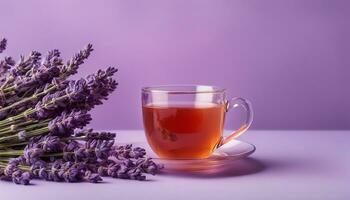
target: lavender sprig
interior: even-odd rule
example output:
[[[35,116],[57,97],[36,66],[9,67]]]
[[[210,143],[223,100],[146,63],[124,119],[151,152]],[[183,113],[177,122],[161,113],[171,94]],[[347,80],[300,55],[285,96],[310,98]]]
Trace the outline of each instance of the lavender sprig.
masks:
[[[99,175],[88,170],[86,164],[79,162],[71,162],[69,161],[65,162],[61,159],[57,159],[52,164],[48,164],[44,162],[40,161],[37,162],[32,165],[31,170],[34,176],[44,180],[60,182],[62,181],[69,182],[73,182],[86,181],[90,182],[95,183],[102,181],[102,179]]]
[[[22,54],[18,63],[12,68],[11,67],[10,73],[13,77],[21,75],[25,75],[27,71],[37,67],[40,65],[41,55],[41,53],[36,51],[31,51],[29,55],[26,57],[25,58]]]
[[[0,61],[0,77],[2,77],[4,78],[2,78],[0,80],[2,83],[6,78],[7,77],[3,77],[6,73],[7,73],[9,69],[11,69],[15,63],[15,61],[11,58],[13,57],[5,57],[4,59]]]
[[[54,119],[48,124],[48,128],[50,132],[50,135],[62,137],[67,136],[69,136],[73,134],[74,129],[78,128],[82,128],[88,124],[91,120],[92,119],[90,114],[89,114],[85,111],[73,111],[71,112],[64,112],[59,116]]]
[[[30,173],[28,172],[24,172],[20,169],[19,168],[17,164],[13,163],[8,163],[4,168],[0,169],[0,179],[3,180],[12,181],[17,184],[27,185],[30,183],[31,177]],[[3,166],[3,164],[0,164],[1,165]]]
[[[57,50],[53,50],[48,52],[48,54],[41,64],[26,71],[26,73],[18,75],[18,72],[14,75],[15,79],[13,84],[10,84],[10,86],[4,87],[3,91],[7,92],[15,90],[17,92],[21,92],[29,90],[33,88],[37,88],[41,85],[43,85],[52,81],[52,79],[59,76],[60,67],[62,64],[62,60],[60,57],[60,52]]]
[[[144,173],[154,174],[158,173],[162,166],[157,164],[153,162],[151,158],[141,158],[143,159],[139,159],[135,162],[129,159],[127,159],[116,161],[110,162],[107,166],[103,166],[103,165],[98,168],[98,173],[102,176],[110,176],[114,178],[130,179],[135,180],[145,180],[146,176],[145,177]]]
[[[84,59],[85,61],[90,55],[93,50],[92,45],[93,44],[88,44],[85,48],[78,53],[73,56],[67,63],[67,64],[62,66],[60,72],[60,77],[64,79],[71,75],[76,74],[78,69],[80,65],[84,63]]]
[[[1,41],[0,39],[0,53],[1,53],[6,49],[7,43],[7,41],[4,37]]]
[[[117,84],[115,80],[110,77],[117,71],[115,68],[109,68],[105,71],[99,70],[97,74],[89,76],[91,78],[81,79],[77,81],[61,82],[54,78],[51,84],[48,84],[47,89],[35,95],[23,99],[10,105],[0,109],[0,114],[6,112],[10,109],[15,108],[29,102],[36,100],[36,98],[46,94],[46,96],[36,104],[35,109],[30,109],[20,114],[13,117],[15,119],[20,119],[29,115],[37,119],[45,119],[45,118],[57,116],[57,113],[65,109],[68,110],[78,109],[85,110],[90,110],[96,105],[101,104],[103,99],[107,98],[108,94],[115,90]],[[6,119],[7,120],[0,120],[0,127],[11,123],[11,121]],[[48,92],[58,90],[55,94],[47,94]],[[65,88],[65,90],[59,89],[61,88]]]
[[[143,158],[146,154],[146,153],[145,149],[139,147],[133,148],[131,143],[126,145],[122,145],[114,147],[113,152],[112,150],[111,155],[118,159],[131,158],[137,159],[139,158]]]
[[[88,124],[91,120],[91,115],[89,114],[85,111],[74,111],[74,110],[70,112],[65,112],[65,111],[59,116],[58,116],[49,122],[47,123],[43,123],[44,127],[26,132],[25,131],[25,135],[21,134],[12,135],[0,137],[0,143],[5,143],[9,141],[22,141],[24,137],[25,138],[30,138],[35,136],[39,136],[45,134],[49,134],[53,136],[63,137],[67,137],[73,134],[75,128],[82,128]]]
[[[89,128],[91,129],[75,129],[74,132],[74,137],[78,137],[78,139],[91,140],[91,139],[106,140],[114,140],[116,136],[116,134],[111,132],[94,132],[93,129]]]
[[[63,149],[63,156],[64,160],[68,161],[83,162],[92,163],[96,163],[99,159],[102,160],[107,160],[110,155],[111,150],[114,143],[114,140],[105,140],[91,139],[87,141],[86,141],[84,145],[83,146],[79,145],[79,143],[74,140],[71,140]]]

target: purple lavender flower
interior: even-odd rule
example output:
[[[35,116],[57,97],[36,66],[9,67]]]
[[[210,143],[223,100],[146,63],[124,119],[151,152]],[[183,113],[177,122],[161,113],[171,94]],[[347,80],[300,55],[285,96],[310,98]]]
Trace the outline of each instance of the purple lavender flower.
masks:
[[[18,92],[24,92],[29,90],[33,88],[37,88],[38,86],[43,85],[50,82],[53,78],[58,76],[59,72],[59,68],[55,66],[48,68],[42,66],[38,68],[36,72],[33,73],[33,75],[24,79],[17,79],[15,82],[16,86],[18,86],[14,89]]]
[[[60,57],[60,51],[58,49],[54,49],[54,50],[49,51],[47,55],[44,60],[43,59],[42,65],[48,68],[52,67],[53,66],[59,66],[61,67],[63,65],[62,60]]]
[[[90,139],[107,140],[114,140],[116,136],[116,134],[115,133],[107,132],[94,132],[93,129],[77,129],[75,130],[74,131],[74,136],[77,137],[83,137],[85,139]]]
[[[80,177],[78,176],[80,175],[79,172],[81,171],[82,167],[80,163],[66,162],[64,163],[62,163],[61,167],[57,174],[58,174],[59,178],[63,179],[66,182],[75,182],[79,181]]]
[[[19,93],[22,92],[27,92],[28,94],[28,90],[33,90],[33,89],[45,84],[51,82],[53,78],[58,77],[60,72],[60,67],[62,64],[62,60],[60,57],[60,52],[57,50],[53,50],[48,52],[48,54],[40,66],[39,64],[38,67],[33,68],[29,70],[24,74],[22,74],[16,78],[15,82],[14,80],[15,91]]]
[[[76,73],[80,65],[84,63],[84,59],[85,61],[90,55],[93,50],[93,49],[91,44],[88,44],[85,48],[78,53],[73,56],[67,63],[67,64],[62,66],[60,71],[61,77],[61,78],[65,78]]]
[[[90,110],[95,107],[94,106],[102,104],[102,101],[107,99],[108,95],[115,90],[118,84],[112,77],[117,70],[116,68],[110,67],[105,70],[98,70],[96,74],[94,74],[90,75],[85,78],[87,86],[87,90],[88,94],[83,98],[82,98],[78,101],[72,102],[70,107],[75,108],[89,110]]]
[[[6,78],[7,77],[3,77],[8,71],[15,63],[15,61],[11,58],[13,57],[5,57],[4,59],[0,61],[0,75],[2,78],[0,80],[1,84]]]
[[[4,37],[1,41],[0,39],[0,53],[1,53],[6,49],[7,43],[7,41]]]
[[[138,166],[143,173],[146,173],[154,175],[160,171],[160,170],[165,166],[157,164],[150,158],[144,158],[136,161],[136,166]]]
[[[11,180],[10,177],[5,174],[5,169],[0,167],[0,180],[5,181],[10,181]]]
[[[132,158],[136,159],[143,158],[146,154],[146,153],[145,149],[139,147],[133,148],[131,143],[126,145],[122,145],[114,147],[113,152],[112,150],[111,155],[118,159]]]
[[[2,174],[1,176],[3,180],[11,180],[15,183],[18,184],[27,185],[30,183],[31,177],[29,173],[28,172],[24,172],[18,168],[18,165],[13,163],[8,163],[3,172],[1,172]]]
[[[89,182],[93,183],[97,183],[102,181],[102,180],[101,176],[97,173],[92,173],[91,171],[87,170],[84,175],[83,179]]]
[[[36,147],[32,148],[29,148],[27,145],[24,149],[23,156],[25,157],[26,161],[26,163],[30,164],[35,163],[38,159],[39,161],[40,156],[42,156],[44,152],[41,148]]]
[[[93,108],[96,105],[100,105],[102,104],[102,100],[107,100],[107,96],[115,90],[118,84],[112,77],[118,70],[116,68],[110,67],[105,70],[105,71],[101,70],[97,70],[99,71],[94,75],[90,75],[86,78],[87,82],[87,86],[89,90],[90,94],[85,102],[85,109],[89,110]]]
[[[87,90],[86,83],[84,79],[81,79],[77,81],[62,82],[60,87],[66,89],[62,90],[62,89],[52,94],[49,94],[43,97],[41,101],[40,101],[36,104],[35,108],[37,111],[33,117],[37,119],[45,119],[45,118],[57,116],[62,110],[68,107],[71,103],[85,98],[87,94]]]
[[[110,155],[110,152],[114,143],[114,140],[106,140],[90,139],[86,141],[84,145],[80,145],[77,141],[73,140],[69,141],[63,149],[63,157],[65,161],[85,162],[90,163],[97,163],[99,159],[100,160],[107,160]]]
[[[32,137],[27,145],[27,149],[36,148],[42,149],[44,153],[48,153],[59,152],[63,149],[63,145],[59,137],[55,136],[47,135],[43,135],[45,136],[40,136]]]
[[[58,152],[62,150],[62,143],[59,137],[55,136],[45,135],[47,136],[42,136],[39,142],[39,147],[40,147],[47,153],[54,152]]]
[[[30,173],[28,172],[23,172],[20,170],[15,171],[12,175],[12,180],[14,183],[24,185],[28,185],[30,183],[31,177]]]
[[[46,170],[46,168],[48,165],[45,161],[41,160],[38,160],[30,164],[30,170],[33,176],[37,178],[40,178],[46,180],[48,179],[48,174]]]
[[[102,178],[97,174],[93,173],[89,171],[87,165],[81,162],[65,162],[59,159],[52,163],[50,168],[47,164],[42,164],[40,163],[31,169],[34,176],[45,180],[52,181],[61,182],[59,181],[72,182],[77,182],[82,181],[84,180],[89,182],[96,183],[102,181]]]
[[[57,112],[59,112],[63,109],[70,110],[77,109],[84,110],[88,110],[92,109],[96,105],[101,104],[103,99],[106,99],[109,94],[115,89],[117,84],[115,80],[110,77],[116,72],[116,68],[109,68],[105,71],[100,70],[94,75],[90,75],[86,79],[81,79],[77,81],[69,81],[65,90],[60,90],[52,94],[45,95],[42,100],[37,103],[36,108],[36,119],[43,119],[52,116],[57,116]],[[62,98],[64,96],[67,98]]]
[[[145,180],[146,176],[143,174],[150,174],[154,175],[154,174],[158,173],[163,166],[161,165],[156,164],[151,158],[144,158],[134,159],[126,158],[122,159],[120,158],[117,160],[109,160],[108,164],[103,164],[98,167],[97,172],[102,176],[110,176],[114,178],[130,179],[135,180]]]
[[[34,69],[36,68],[40,65],[39,61],[41,60],[41,53],[36,51],[31,51],[28,57],[21,56],[20,59],[20,60],[12,69],[11,67],[10,74],[14,77],[24,75],[26,74],[28,70]]]
[[[107,140],[93,139],[89,139],[85,144],[85,149],[95,153],[96,158],[104,160],[109,158],[108,157],[110,156],[110,152],[112,147],[114,143],[114,140]]]
[[[123,162],[118,162],[120,163],[112,163],[107,166],[108,167],[103,167],[101,166],[98,171],[102,176],[106,176],[106,175],[110,176],[114,178],[128,179],[137,180],[145,180],[146,176],[143,175],[141,170],[139,168],[135,167],[131,167],[127,165],[127,164]]]
[[[85,111],[73,111],[68,113],[64,111],[61,115],[50,121],[48,126],[50,131],[50,134],[54,136],[64,137],[65,136],[70,136],[73,132],[75,128],[82,128],[88,124],[91,120],[91,115],[89,114]]]

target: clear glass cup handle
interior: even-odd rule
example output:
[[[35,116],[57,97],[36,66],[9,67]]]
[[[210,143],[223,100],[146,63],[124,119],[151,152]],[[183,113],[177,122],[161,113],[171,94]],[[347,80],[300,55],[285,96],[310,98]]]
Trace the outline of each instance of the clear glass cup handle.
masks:
[[[226,105],[226,112],[227,112],[232,108],[242,107],[246,112],[246,119],[243,125],[241,125],[238,129],[234,131],[228,136],[222,139],[218,146],[216,147],[219,147],[229,142],[235,138],[239,136],[245,132],[251,125],[253,120],[253,111],[251,103],[247,100],[243,98],[239,97],[234,97],[236,98],[233,98],[229,101],[227,101]]]

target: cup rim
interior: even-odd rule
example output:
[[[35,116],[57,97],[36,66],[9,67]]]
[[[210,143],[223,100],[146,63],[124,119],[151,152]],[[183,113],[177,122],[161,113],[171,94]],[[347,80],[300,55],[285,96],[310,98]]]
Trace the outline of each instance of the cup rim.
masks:
[[[189,94],[208,93],[212,94],[215,93],[223,93],[227,90],[216,86],[205,85],[187,84],[171,84],[169,85],[156,85],[152,86],[142,87],[142,92],[153,93],[158,93],[177,94]]]

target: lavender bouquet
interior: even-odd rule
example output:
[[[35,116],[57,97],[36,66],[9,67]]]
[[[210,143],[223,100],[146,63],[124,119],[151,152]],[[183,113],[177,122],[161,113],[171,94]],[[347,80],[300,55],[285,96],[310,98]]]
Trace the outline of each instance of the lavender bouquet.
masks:
[[[144,149],[130,145],[118,145],[114,144],[116,134],[108,132],[97,132],[91,129],[85,128],[91,120],[89,111],[97,105],[101,105],[116,88],[118,84],[113,77],[118,69],[110,67],[105,70],[98,70],[95,74],[76,80],[68,80],[70,76],[77,73],[79,66],[83,64],[93,50],[92,45],[90,44],[73,56],[68,62],[64,63],[58,50],[49,51],[44,59],[39,52],[33,51],[27,56],[21,56],[19,61],[15,62],[11,57],[4,57],[0,62],[0,179],[26,185],[34,178],[52,181],[78,182],[83,181],[95,183],[102,181],[101,177],[106,176],[117,178],[139,180],[146,180],[146,174],[155,174],[160,171],[161,165],[157,164],[147,157]],[[7,43],[6,39],[1,39],[0,44],[0,54],[6,49]]]

